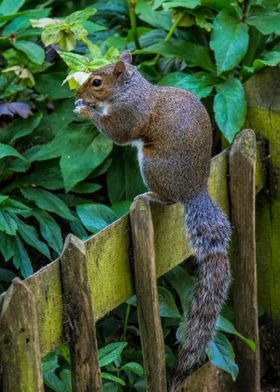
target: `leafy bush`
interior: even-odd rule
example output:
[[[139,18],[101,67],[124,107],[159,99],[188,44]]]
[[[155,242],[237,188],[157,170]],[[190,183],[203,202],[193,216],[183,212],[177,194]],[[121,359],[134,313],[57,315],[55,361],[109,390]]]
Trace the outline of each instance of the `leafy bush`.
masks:
[[[0,209],[0,250],[1,254],[0,291],[4,290],[15,274],[25,277],[60,254],[65,234],[71,232],[83,239],[100,230],[126,212],[134,197],[145,190],[133,149],[113,146],[111,141],[97,131],[93,125],[78,118],[72,113],[75,90],[94,69],[117,60],[120,50],[129,49],[134,55],[134,62],[145,77],[154,83],[177,86],[189,90],[203,100],[213,117],[214,124],[229,143],[244,124],[246,113],[246,102],[242,83],[265,66],[276,66],[280,60],[280,4],[275,0],[228,1],[224,0],[160,0],[68,1],[54,0],[46,1],[3,0],[0,5],[1,52],[0,97],[0,170],[1,180]],[[181,292],[168,275],[160,293],[163,324],[168,340],[186,308],[186,297],[181,297]],[[238,334],[230,322],[221,317],[217,326],[217,338],[208,348],[207,354],[212,362],[230,372],[235,379],[237,371],[231,346],[224,332]],[[117,370],[117,376],[139,390],[144,388],[140,377],[132,382],[123,366],[129,362],[141,362],[140,347],[127,361],[126,347],[121,355],[126,360],[113,365]],[[69,363],[60,353],[50,356],[49,372],[57,376],[69,386]],[[167,347],[167,362],[171,369],[174,357],[171,349]],[[109,363],[106,371],[114,373]],[[171,345],[175,342],[170,338]]]

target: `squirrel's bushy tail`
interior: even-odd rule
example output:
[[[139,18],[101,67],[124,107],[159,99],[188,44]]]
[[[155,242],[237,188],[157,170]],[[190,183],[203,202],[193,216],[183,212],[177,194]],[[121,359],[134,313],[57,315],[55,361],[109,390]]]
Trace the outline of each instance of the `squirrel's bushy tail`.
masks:
[[[175,370],[171,387],[172,392],[178,387],[195,366],[198,363],[203,359],[207,344],[214,338],[215,324],[222,306],[227,296],[228,289],[230,282],[230,267],[227,252],[227,245],[230,238],[231,230],[230,224],[221,210],[212,200],[207,192],[205,191],[189,201],[185,205],[186,227],[187,232],[192,248],[195,253],[198,270],[198,281],[193,300],[189,312],[187,320],[183,322],[182,329],[185,340],[179,356],[178,364]]]

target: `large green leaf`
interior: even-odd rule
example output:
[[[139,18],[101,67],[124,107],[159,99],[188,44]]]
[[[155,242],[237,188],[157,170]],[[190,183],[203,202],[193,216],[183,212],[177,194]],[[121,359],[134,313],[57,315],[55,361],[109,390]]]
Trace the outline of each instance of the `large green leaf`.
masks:
[[[50,259],[50,254],[48,246],[38,238],[38,235],[36,229],[32,226],[25,223],[18,218],[16,218],[16,220],[18,227],[18,231],[22,239],[29,245],[36,249],[45,256]]]
[[[280,34],[280,14],[279,10],[275,10],[267,9],[262,7],[256,6],[257,7],[252,7],[249,15],[246,20],[248,24],[255,27],[263,34],[272,34],[270,33]]]
[[[126,385],[124,381],[122,379],[111,374],[106,372],[101,372],[101,375],[102,379],[106,379],[112,381],[121,385],[124,386]]]
[[[173,296],[171,292],[165,288],[163,287],[158,287],[158,298],[159,302],[160,314],[161,317],[174,318],[181,318],[181,315],[178,309]]]
[[[238,332],[232,323],[232,322],[227,319],[221,315],[220,315],[216,323],[216,330],[224,332],[235,335],[236,336],[243,340],[251,349],[253,351],[257,350],[256,349],[256,346],[254,342],[250,339],[246,338]]]
[[[42,189],[36,188],[25,187],[20,189],[23,196],[29,200],[31,200],[40,208],[47,211],[52,212],[58,215],[67,220],[74,220],[75,218],[67,206],[59,197],[52,193]]]
[[[15,40],[13,44],[15,48],[25,53],[29,60],[36,64],[40,64],[39,65],[43,64],[45,57],[45,53],[42,47],[31,41],[19,40]]]
[[[17,229],[17,224],[14,218],[14,214],[13,216],[10,215],[8,211],[0,210],[0,232],[3,232],[9,235],[15,236]]]
[[[270,51],[265,52],[260,58],[256,58],[253,62],[253,69],[254,71],[258,71],[266,66],[270,66],[271,67],[278,65],[280,62],[280,45],[277,46]]]
[[[216,82],[217,82],[217,78],[215,78],[210,74],[206,72],[199,72],[188,74],[181,72],[174,72],[168,74],[159,80],[159,84],[162,85],[172,86],[184,89],[191,92],[199,98],[202,98],[210,95]]]
[[[214,20],[210,43],[211,48],[214,50],[218,73],[220,74],[225,71],[233,69],[242,59],[245,55],[248,47],[249,39],[248,28],[245,23],[241,22],[239,18],[226,9],[221,11]]]
[[[15,236],[8,235],[3,232],[0,232],[0,251],[2,254],[6,262],[10,260],[14,255],[15,249]]]
[[[237,78],[231,77],[225,81],[216,85],[217,93],[214,99],[214,106],[215,118],[218,125],[220,129],[228,141],[231,143],[235,135],[241,128],[245,122],[246,112],[246,104],[244,91],[242,83]]]
[[[135,362],[129,362],[122,366],[122,369],[130,371],[134,373],[140,377],[142,377],[144,374],[144,370],[142,366],[139,363]]]
[[[209,343],[206,352],[208,357],[212,364],[229,373],[235,382],[239,370],[237,365],[235,362],[235,358],[232,346],[226,336],[220,332],[217,332],[215,339]]]
[[[60,227],[52,217],[52,216],[45,211],[37,209],[33,209],[32,214],[37,220],[39,222],[40,228],[40,232],[42,236],[47,242],[50,247],[55,250],[55,251],[58,255],[62,250],[63,245],[63,241]]]
[[[20,271],[23,277],[26,278],[31,275],[32,275],[33,271],[32,265],[28,254],[24,247],[24,245],[18,235],[16,238],[16,243],[14,255],[13,259],[13,263],[17,269],[20,269]]]
[[[0,136],[0,141],[4,143],[12,143],[16,140],[30,134],[36,129],[40,122],[42,118],[42,113],[38,113],[26,119],[18,119],[12,122],[8,127],[1,131]]]
[[[90,232],[95,233],[103,229],[110,224],[115,221],[118,217],[108,206],[100,204],[95,204],[82,204],[77,207],[77,212],[80,219],[84,225]]]
[[[15,148],[6,144],[0,143],[0,159],[11,156],[13,156],[22,160],[26,161],[25,157],[18,152]]]
[[[92,130],[92,127],[86,126],[73,132],[66,142],[64,146],[61,158],[60,165],[64,181],[66,191],[68,191],[72,188],[79,182],[87,177],[97,166],[103,162],[112,150],[113,143],[104,135]]]
[[[24,3],[25,0],[2,0],[0,6],[0,15],[5,15],[17,12],[21,7]]]
[[[135,151],[129,148],[121,148],[115,147],[114,152],[113,161],[108,171],[107,178],[107,182],[108,194],[111,201],[113,203],[124,200],[133,200],[135,196],[142,193],[146,191],[146,188],[143,182],[139,169],[139,165],[136,159]]]
[[[47,95],[49,99],[53,99],[52,100],[68,98],[73,96],[73,92],[70,90],[66,84],[62,85],[65,78],[65,72],[50,72],[46,73],[40,73],[35,75],[35,80],[36,84],[35,87],[37,91],[41,94]]]
[[[155,11],[153,7],[150,3],[145,0],[138,0],[136,4],[136,12],[139,18],[145,22],[152,26],[160,29],[169,30],[172,24],[171,12],[167,11]]]
[[[113,362],[119,358],[122,352],[127,345],[127,342],[118,342],[116,343],[111,343],[102,348],[99,349],[99,363],[100,367],[106,366],[107,365]]]
[[[208,48],[188,41],[181,41],[177,40],[170,42],[160,42],[139,50],[134,51],[134,54],[159,54],[163,56],[172,57],[176,57],[180,59],[184,60],[189,67],[196,67],[198,66],[208,71],[215,72],[215,66],[212,62]]]
[[[96,13],[96,9],[92,7],[89,7],[82,10],[76,11],[72,13],[68,16],[65,19],[65,23],[70,24],[87,20],[88,18]]]

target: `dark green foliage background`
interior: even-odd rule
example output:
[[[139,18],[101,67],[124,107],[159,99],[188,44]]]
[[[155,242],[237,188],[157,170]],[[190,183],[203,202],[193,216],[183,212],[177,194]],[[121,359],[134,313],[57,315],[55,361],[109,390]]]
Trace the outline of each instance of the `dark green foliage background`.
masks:
[[[277,0],[228,1],[224,0],[152,0],[73,1],[51,0],[1,0],[0,5],[0,182],[0,291],[4,291],[14,276],[26,277],[60,254],[65,236],[71,232],[83,239],[97,232],[128,211],[131,202],[136,195],[146,190],[139,172],[135,151],[129,147],[122,148],[115,146],[90,123],[82,120],[73,114],[75,94],[64,81],[67,75],[72,88],[80,78],[73,79],[76,72],[90,72],[117,59],[121,50],[128,49],[133,53],[133,61],[143,75],[153,83],[180,87],[189,90],[203,100],[213,120],[215,153],[223,144],[231,142],[246,120],[246,100],[242,83],[266,66],[277,66],[280,61],[280,6]],[[236,377],[237,371],[231,346],[223,332],[235,333],[230,326],[230,330],[220,329],[215,346],[209,347],[208,358]],[[160,292],[161,306],[167,306],[169,322],[165,322],[165,328],[171,332],[186,309],[182,304],[178,308],[168,288],[176,291],[170,280]],[[120,351],[107,370],[114,372],[139,391],[143,389],[142,371],[138,366],[123,368]],[[57,377],[59,368],[68,387],[67,355],[64,351],[49,358],[53,375]],[[117,319],[126,325],[128,321],[136,324],[135,315],[127,315],[127,308],[113,317],[113,325]],[[103,322],[100,338],[104,345],[109,340],[103,336],[111,335],[110,322]],[[133,355],[126,354],[125,364],[142,360],[138,345]],[[114,390],[121,387],[116,380],[111,380]],[[226,350],[220,357],[217,352],[219,346]],[[166,355],[172,363],[172,350]],[[226,364],[221,364],[221,358],[225,359]],[[121,337],[126,338],[126,331]]]

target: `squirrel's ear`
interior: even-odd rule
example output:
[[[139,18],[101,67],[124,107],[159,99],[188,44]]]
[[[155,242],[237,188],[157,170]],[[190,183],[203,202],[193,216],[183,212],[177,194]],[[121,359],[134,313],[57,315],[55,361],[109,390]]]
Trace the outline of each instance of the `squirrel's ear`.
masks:
[[[120,60],[116,63],[113,71],[113,75],[117,77],[118,78],[123,75],[124,76],[126,71],[126,67],[124,62]]]
[[[122,52],[120,56],[120,60],[124,62],[125,63],[131,64],[132,62],[132,57],[130,51],[126,50]]]

